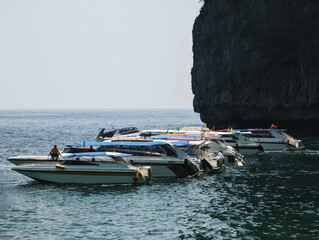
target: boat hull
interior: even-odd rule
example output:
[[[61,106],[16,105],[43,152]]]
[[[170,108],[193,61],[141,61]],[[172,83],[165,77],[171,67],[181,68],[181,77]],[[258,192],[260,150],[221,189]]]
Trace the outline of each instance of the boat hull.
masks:
[[[223,154],[221,153],[215,154],[217,155],[212,155],[207,153],[203,153],[202,156],[201,163],[204,173],[209,174],[213,174],[220,173],[222,169],[224,169],[225,158]]]
[[[284,142],[268,142],[260,141],[256,140],[256,142],[260,143],[260,144],[264,149],[266,151],[282,151],[287,149],[288,148],[288,144]]]
[[[152,177],[157,178],[176,177],[181,178],[188,177],[194,175],[198,173],[199,169],[196,171],[189,170],[189,167],[188,167],[183,164],[174,164],[162,163],[146,162],[134,161],[133,165],[138,166],[151,166],[152,170]]]
[[[240,146],[237,148],[236,149],[236,145],[234,148],[241,154],[245,156],[254,155],[264,152],[263,148],[261,151],[261,147],[257,146],[259,147],[252,146],[254,147],[244,146]],[[262,146],[261,144],[260,146]]]
[[[252,155],[256,155],[256,154],[264,152],[264,148],[263,148],[262,144],[255,142],[248,143],[244,144],[235,142],[233,143],[228,143],[227,140],[223,143],[227,146],[231,146],[232,147],[241,154],[245,156]]]
[[[150,180],[150,168],[145,168],[136,170],[134,169],[129,169],[129,171],[107,170],[90,170],[72,169],[67,166],[64,168],[63,166],[57,167],[54,165],[49,165],[41,167],[36,167],[33,165],[23,165],[12,168],[12,169],[24,175],[36,180],[40,181],[58,183],[69,183],[92,184],[123,184],[144,183]]]
[[[132,156],[132,164],[136,166],[152,166],[152,177],[160,178],[165,177],[187,177],[196,173],[197,172],[191,170],[189,166],[182,161],[173,161],[170,159],[164,160],[162,161],[155,158],[150,158]],[[58,162],[44,156],[34,156],[36,157],[22,156],[23,157],[17,156],[19,157],[11,157],[7,159],[7,160],[16,165],[33,164],[49,164],[54,165]]]

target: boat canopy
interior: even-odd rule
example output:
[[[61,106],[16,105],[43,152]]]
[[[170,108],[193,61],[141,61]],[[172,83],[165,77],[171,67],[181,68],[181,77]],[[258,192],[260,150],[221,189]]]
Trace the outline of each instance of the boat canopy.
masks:
[[[248,129],[248,131],[268,131],[279,132],[283,132],[288,130],[286,129],[260,129],[256,128],[258,129]],[[240,131],[242,131],[242,129],[237,129]],[[245,130],[244,128],[243,130]]]
[[[190,136],[176,135],[163,135],[161,136],[157,136],[146,138],[148,139],[157,140],[166,139],[164,140],[175,139],[181,139],[185,140],[200,139],[200,136],[188,135]]]
[[[89,145],[96,146],[113,146],[117,145],[126,146],[137,146],[135,145],[144,146],[151,146],[164,145],[168,145],[168,143],[167,142],[157,141],[121,141],[103,142],[89,142],[83,141],[85,142],[75,142],[71,144],[67,145],[68,146],[79,146],[77,147],[84,146],[91,146]]]
[[[119,157],[124,157],[131,156],[131,154],[120,153],[114,152],[84,152],[80,153],[76,153],[65,156],[62,158],[70,158],[74,157],[89,156],[93,157],[96,156],[102,156]]]
[[[231,132],[235,131],[242,132],[251,132],[255,131],[258,132],[258,131],[262,132],[266,131],[281,132],[287,131],[287,129],[268,129],[257,128],[253,129],[234,129],[231,131],[228,129],[222,129],[217,131],[220,132]]]
[[[171,139],[172,140],[189,141],[196,140],[202,140],[200,135],[186,135],[188,136],[182,135],[167,135],[162,136],[156,136],[147,138],[147,139],[160,140],[162,139],[169,140]],[[211,139],[219,139],[222,137],[219,135],[216,137],[208,137]],[[206,138],[207,140],[207,137],[204,136],[203,138],[205,139]]]

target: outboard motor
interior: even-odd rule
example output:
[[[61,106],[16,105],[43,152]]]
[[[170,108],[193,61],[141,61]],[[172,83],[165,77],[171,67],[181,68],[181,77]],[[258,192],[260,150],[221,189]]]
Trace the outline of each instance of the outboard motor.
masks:
[[[204,172],[208,174],[210,174],[219,173],[223,167],[224,163],[224,156],[220,151],[219,153],[215,155],[208,153],[206,153],[202,155],[203,159],[201,159],[202,164]]]
[[[188,155],[184,160],[184,165],[187,172],[189,176],[194,176],[198,174],[201,170],[199,164],[196,164]]]

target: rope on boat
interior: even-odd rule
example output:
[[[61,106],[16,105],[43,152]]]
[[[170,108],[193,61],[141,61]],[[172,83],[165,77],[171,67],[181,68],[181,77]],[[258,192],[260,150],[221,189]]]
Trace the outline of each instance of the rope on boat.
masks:
[[[187,178],[191,178],[195,177],[200,174],[203,173],[205,174],[203,170],[199,170],[198,172],[193,175],[187,177]]]

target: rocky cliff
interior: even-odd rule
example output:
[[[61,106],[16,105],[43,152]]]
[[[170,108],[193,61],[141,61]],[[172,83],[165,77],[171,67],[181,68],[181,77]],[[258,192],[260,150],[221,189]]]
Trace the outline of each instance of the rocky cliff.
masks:
[[[200,113],[202,121],[207,123],[211,127],[226,127],[230,124],[235,124],[235,127],[269,127],[271,123],[278,122],[280,127],[315,126],[319,124],[319,1],[313,0],[206,0],[194,24],[193,31],[193,44],[194,64],[192,70],[192,89],[195,96],[193,101],[194,111]]]

